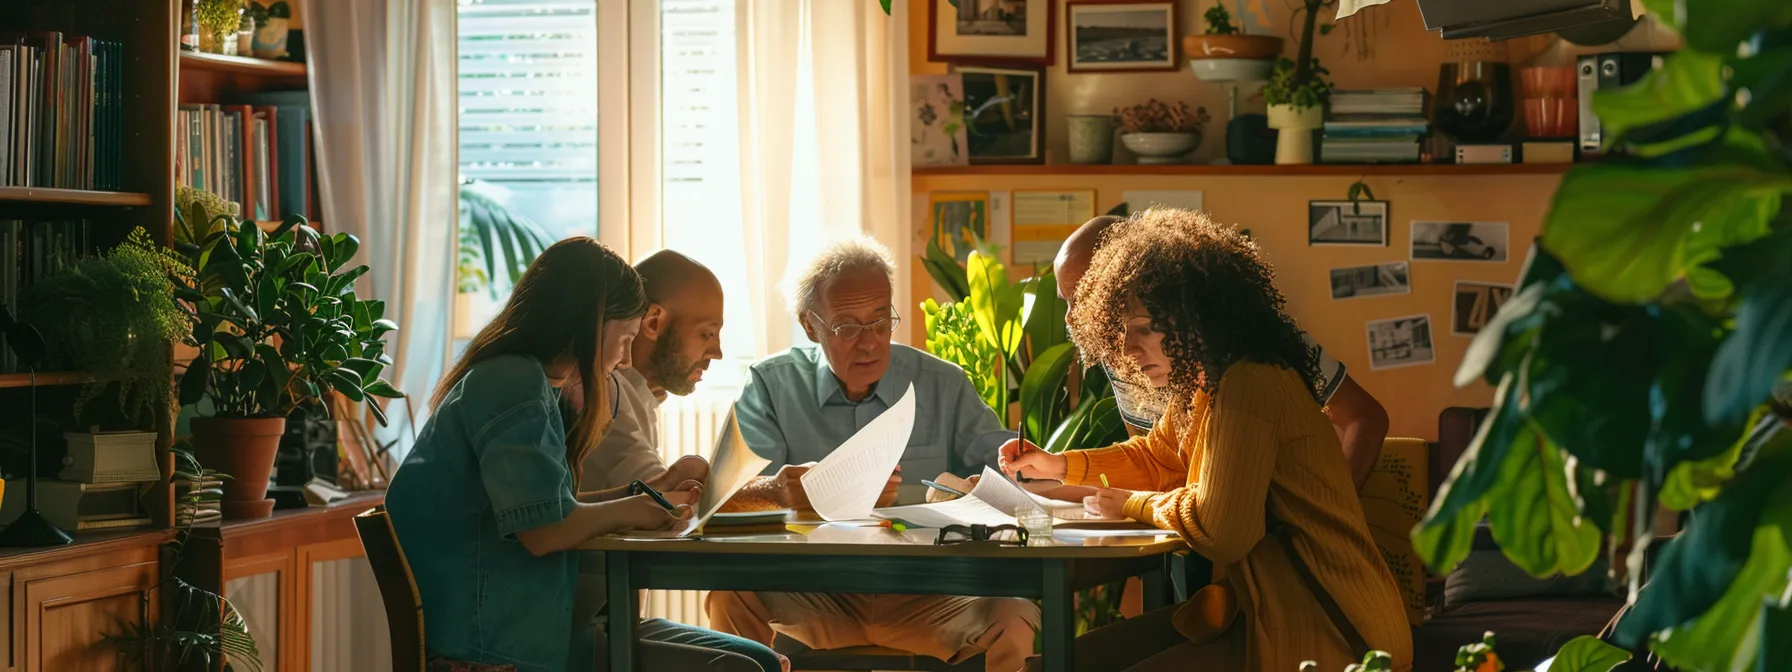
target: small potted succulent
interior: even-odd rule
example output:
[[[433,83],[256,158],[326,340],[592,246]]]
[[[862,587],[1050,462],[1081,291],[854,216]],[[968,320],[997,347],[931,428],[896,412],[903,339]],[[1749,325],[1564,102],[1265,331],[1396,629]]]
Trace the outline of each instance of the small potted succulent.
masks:
[[[1195,75],[1202,80],[1216,82],[1261,81],[1266,79],[1274,62],[1281,54],[1283,39],[1274,36],[1245,34],[1233,21],[1224,0],[1218,0],[1203,14],[1208,27],[1203,34],[1183,37],[1184,52]]]
[[[1175,164],[1199,146],[1205,126],[1211,119],[1204,107],[1192,109],[1184,102],[1179,102],[1174,106],[1151,98],[1147,103],[1116,109],[1115,113],[1120,119],[1121,141],[1126,148],[1138,155],[1140,164]]]

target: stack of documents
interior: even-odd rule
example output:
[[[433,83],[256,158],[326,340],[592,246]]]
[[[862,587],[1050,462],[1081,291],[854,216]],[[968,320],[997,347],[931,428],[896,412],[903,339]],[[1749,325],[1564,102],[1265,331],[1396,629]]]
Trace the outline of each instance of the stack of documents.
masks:
[[[998,471],[986,466],[976,486],[964,497],[949,501],[875,509],[871,514],[877,518],[896,519],[923,527],[941,527],[972,524],[997,525],[1015,524],[1017,511],[1038,510],[1050,513],[1055,519],[1069,521],[1087,521],[1100,520],[1088,515],[1082,504],[1048,499],[1028,491]]]

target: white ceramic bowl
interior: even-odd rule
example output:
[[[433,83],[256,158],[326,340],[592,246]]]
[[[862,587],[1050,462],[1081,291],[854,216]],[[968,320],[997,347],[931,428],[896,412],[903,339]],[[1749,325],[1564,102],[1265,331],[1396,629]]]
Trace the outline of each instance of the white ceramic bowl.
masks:
[[[1220,58],[1194,59],[1189,60],[1191,69],[1197,78],[1209,82],[1237,82],[1266,81],[1273,68],[1274,62],[1269,60]]]
[[[1200,143],[1201,136],[1193,133],[1129,133],[1120,135],[1123,145],[1138,156],[1140,164],[1172,164],[1179,163],[1181,158],[1196,149]]]

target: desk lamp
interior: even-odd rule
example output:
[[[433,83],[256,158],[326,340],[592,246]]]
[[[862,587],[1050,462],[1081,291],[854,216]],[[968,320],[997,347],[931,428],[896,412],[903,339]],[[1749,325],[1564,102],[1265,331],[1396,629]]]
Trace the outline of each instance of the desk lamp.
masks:
[[[16,321],[4,305],[0,305],[0,336],[4,336],[8,345],[21,364],[29,370],[31,377],[31,442],[29,448],[29,470],[27,474],[27,507],[22,515],[0,531],[0,547],[32,547],[62,545],[72,543],[72,538],[42,515],[38,508],[37,489],[38,475],[37,406],[37,368],[47,354],[46,344],[38,330],[27,324]]]

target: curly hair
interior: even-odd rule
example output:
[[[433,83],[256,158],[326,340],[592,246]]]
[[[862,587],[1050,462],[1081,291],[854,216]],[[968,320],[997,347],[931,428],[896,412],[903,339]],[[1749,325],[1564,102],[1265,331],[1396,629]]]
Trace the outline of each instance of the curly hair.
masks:
[[[1084,354],[1131,380],[1144,380],[1138,366],[1125,352],[1126,318],[1135,300],[1151,316],[1151,329],[1163,334],[1163,349],[1171,364],[1169,387],[1155,392],[1163,400],[1192,400],[1196,392],[1214,393],[1228,366],[1243,359],[1289,368],[1299,374],[1318,397],[1320,387],[1317,353],[1304,342],[1303,333],[1284,311],[1285,297],[1272,285],[1273,269],[1261,256],[1257,245],[1232,227],[1214,222],[1203,212],[1177,209],[1150,209],[1136,213],[1104,233],[1089,269],[1077,285],[1075,309],[1069,317],[1071,335]]]

